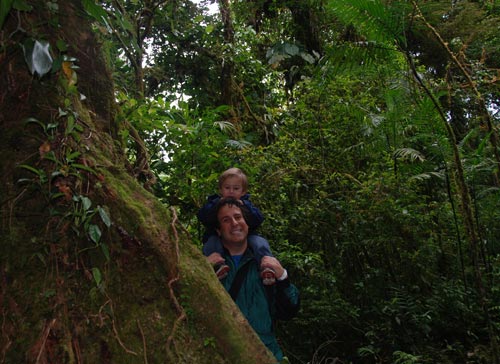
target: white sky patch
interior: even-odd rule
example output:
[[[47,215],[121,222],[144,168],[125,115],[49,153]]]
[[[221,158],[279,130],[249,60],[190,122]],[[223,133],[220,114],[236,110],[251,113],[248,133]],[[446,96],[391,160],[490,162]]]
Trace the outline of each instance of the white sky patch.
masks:
[[[192,0],[193,3],[206,7],[208,10],[208,14],[212,15],[218,13],[219,11],[218,4],[216,0]]]

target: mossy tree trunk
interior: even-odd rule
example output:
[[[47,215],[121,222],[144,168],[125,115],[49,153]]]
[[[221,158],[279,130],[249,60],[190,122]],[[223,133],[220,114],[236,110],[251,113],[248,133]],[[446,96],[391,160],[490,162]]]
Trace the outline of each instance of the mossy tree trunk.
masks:
[[[1,158],[0,183],[0,301],[2,313],[0,363],[273,363],[273,358],[258,339],[214,276],[205,260],[176,221],[175,211],[162,205],[134,179],[118,139],[117,109],[113,100],[113,85],[88,20],[79,1],[58,2],[58,9],[43,1],[37,1],[31,10],[18,11],[11,9],[0,32],[0,154]],[[67,56],[61,66],[42,76],[30,73],[21,44],[43,75],[43,66],[38,56],[57,65],[63,55]],[[51,45],[49,53],[43,46],[32,54],[26,41],[30,39]]]

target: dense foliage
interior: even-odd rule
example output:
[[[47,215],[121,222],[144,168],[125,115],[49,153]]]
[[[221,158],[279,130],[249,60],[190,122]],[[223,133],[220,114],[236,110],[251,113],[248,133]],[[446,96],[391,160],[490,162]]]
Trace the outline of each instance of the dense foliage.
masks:
[[[219,1],[220,17],[196,12],[189,2],[178,2],[176,10],[162,8],[170,22],[155,18],[150,65],[144,78],[157,77],[156,85],[163,85],[141,102],[124,97],[126,114],[149,145],[151,168],[157,177],[155,192],[165,203],[180,206],[184,222],[198,243],[201,229],[194,216],[208,194],[215,192],[217,173],[232,165],[241,167],[250,175],[252,197],[267,217],[262,231],[303,292],[303,310],[298,320],[279,326],[280,338],[292,363],[356,362],[363,363],[498,362],[498,293],[499,216],[498,83],[498,4],[491,2],[396,2],[307,0],[303,1]],[[173,94],[184,96],[184,101],[171,104]],[[231,99],[218,97],[230,87]],[[181,14],[174,28],[173,14]]]
[[[494,1],[385,1],[291,0],[217,1],[217,13],[208,13],[205,4],[188,1],[116,1],[103,2],[102,8],[87,6],[113,63],[122,123],[130,123],[145,144],[131,132],[122,132],[131,163],[155,175],[139,174],[163,203],[180,207],[179,217],[198,245],[202,228],[196,220],[197,209],[204,203],[206,196],[215,192],[218,173],[232,165],[244,169],[250,177],[252,198],[267,217],[261,230],[303,294],[300,318],[278,326],[280,339],[291,363],[500,363],[499,335],[500,325],[500,189],[500,151],[498,146],[500,47],[500,5]]]
[[[278,328],[291,362],[415,363],[498,362],[498,310],[499,168],[497,133],[498,121],[498,32],[494,32],[500,9],[494,2],[394,2],[309,0],[304,2],[286,1],[219,2],[219,10],[230,6],[230,23],[224,10],[220,18],[205,15],[203,22],[177,29],[176,58],[192,61],[196,69],[182,68],[182,86],[170,88],[188,97],[187,102],[165,105],[152,100],[145,101],[145,112],[130,117],[150,146],[152,170],[157,174],[156,193],[167,203],[181,206],[183,220],[197,242],[201,231],[194,215],[208,194],[215,192],[217,173],[234,164],[250,174],[252,197],[268,217],[261,231],[272,243],[273,249],[286,264],[303,293],[303,308],[300,318]],[[168,50],[152,52],[152,71],[179,72],[182,63],[168,59]],[[215,97],[224,93],[224,63],[230,62],[232,102]]]

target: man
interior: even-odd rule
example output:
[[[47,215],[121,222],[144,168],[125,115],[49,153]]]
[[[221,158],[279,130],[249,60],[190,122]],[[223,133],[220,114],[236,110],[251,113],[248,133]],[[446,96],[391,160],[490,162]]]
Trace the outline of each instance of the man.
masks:
[[[290,281],[287,272],[276,258],[268,256],[262,258],[261,265],[274,270],[277,278],[276,284],[269,286],[264,285],[260,276],[260,270],[252,250],[248,244],[248,226],[245,218],[246,210],[244,205],[237,199],[221,199],[216,208],[216,220],[217,231],[224,247],[224,252],[222,256],[216,253],[211,254],[207,258],[212,265],[225,263],[231,267],[228,274],[221,282],[233,298],[241,311],[262,341],[270,350],[279,362],[283,359],[283,354],[278,344],[273,328],[273,319],[290,319],[297,314],[299,307],[299,293],[297,289]]]

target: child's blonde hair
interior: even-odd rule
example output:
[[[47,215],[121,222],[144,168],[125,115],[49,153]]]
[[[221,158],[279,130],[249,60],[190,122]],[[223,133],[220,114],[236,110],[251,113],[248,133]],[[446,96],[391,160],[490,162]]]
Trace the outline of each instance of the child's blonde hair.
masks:
[[[248,179],[246,175],[241,169],[233,167],[228,169],[222,173],[219,177],[218,184],[219,189],[221,189],[224,182],[227,178],[233,177],[237,177],[241,179],[242,186],[243,190],[248,191]]]

